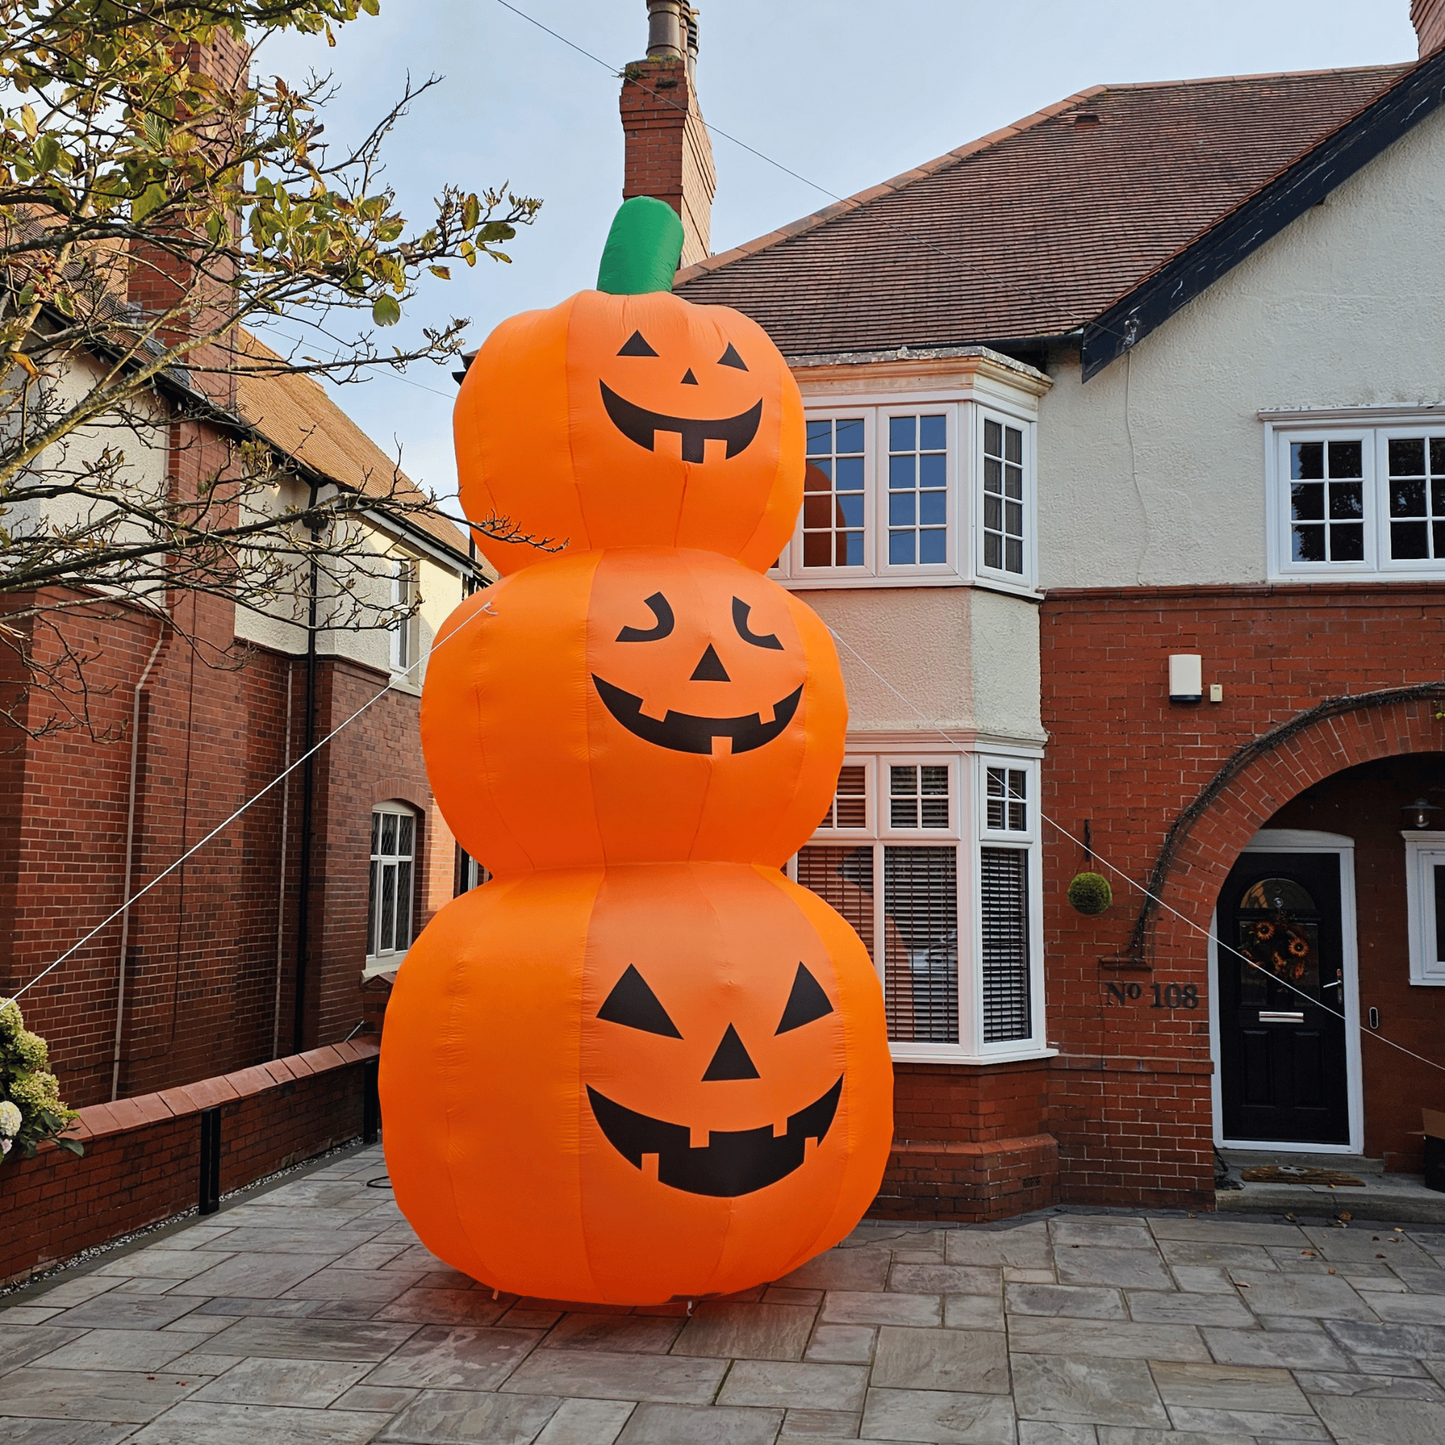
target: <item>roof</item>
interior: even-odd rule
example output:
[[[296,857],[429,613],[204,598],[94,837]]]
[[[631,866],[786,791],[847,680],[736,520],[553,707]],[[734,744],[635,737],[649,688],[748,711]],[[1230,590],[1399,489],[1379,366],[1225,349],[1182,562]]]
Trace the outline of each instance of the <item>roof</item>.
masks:
[[[677,289],[692,302],[731,305],[759,321],[789,358],[978,343],[1008,344],[1064,336],[1100,316],[1418,68],[1405,64],[1354,69],[1089,88],[1032,116],[782,229],[680,272]]]
[[[275,448],[311,470],[343,486],[380,498],[395,490],[402,496],[425,502],[426,496],[331,398],[323,387],[309,375],[280,371],[271,374],[243,371],[237,372],[237,409],[241,418]],[[437,511],[430,509],[406,514],[405,525],[416,528],[465,558],[468,542],[461,531]],[[242,333],[241,349],[251,357],[285,366],[284,359],[250,333]]]

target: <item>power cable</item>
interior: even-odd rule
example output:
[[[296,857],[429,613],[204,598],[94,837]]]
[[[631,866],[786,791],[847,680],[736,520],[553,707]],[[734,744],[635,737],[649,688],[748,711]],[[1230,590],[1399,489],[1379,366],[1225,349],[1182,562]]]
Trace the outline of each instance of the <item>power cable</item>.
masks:
[[[1093,846],[1086,850],[1089,855],[1141,893],[1158,907],[1173,915],[1227,953],[1231,954],[1316,1007],[1348,1025],[1349,1021],[1343,1012],[1333,1009],[1303,990],[1281,978],[1185,915],[1108,860]],[[962,748],[963,744],[944,729],[931,722],[917,705],[879,672],[830,625],[829,634],[891,693],[915,713],[929,731],[934,731],[954,746]],[[1419,1054],[1376,1031],[1363,1029],[1357,1022],[1356,1027],[1362,1036],[1371,1037],[1435,1069],[1445,1072],[1445,1065]],[[1036,804],[1039,817],[1061,835],[1081,848],[1086,847],[1082,841],[1050,817]]]

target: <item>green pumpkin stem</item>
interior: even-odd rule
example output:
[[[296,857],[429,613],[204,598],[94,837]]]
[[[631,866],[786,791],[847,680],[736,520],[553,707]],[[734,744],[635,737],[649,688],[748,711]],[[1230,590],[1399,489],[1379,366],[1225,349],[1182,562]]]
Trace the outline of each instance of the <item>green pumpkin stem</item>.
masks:
[[[664,202],[650,197],[634,197],[623,202],[613,220],[602,257],[597,284],[598,291],[616,295],[629,295],[671,291],[674,276],[679,264],[684,237],[683,225],[676,212]]]

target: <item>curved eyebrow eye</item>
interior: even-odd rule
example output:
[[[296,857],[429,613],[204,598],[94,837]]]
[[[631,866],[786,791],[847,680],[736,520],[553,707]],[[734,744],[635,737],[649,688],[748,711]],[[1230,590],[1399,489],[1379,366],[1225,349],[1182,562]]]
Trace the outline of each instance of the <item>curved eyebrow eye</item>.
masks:
[[[656,625],[648,630],[625,625],[616,640],[620,642],[639,642],[661,640],[672,633],[675,623],[674,613],[665,597],[660,591],[645,599],[645,604],[653,613]]]
[[[718,364],[744,371],[749,370],[732,343],[730,341]]]
[[[624,1026],[666,1037],[681,1039],[681,1035],[658,998],[634,966],[629,966],[598,1011],[597,1018]]]
[[[804,964],[800,962],[782,1018],[776,1031],[779,1035],[803,1026],[834,1011],[833,1006],[821,986]]]
[[[748,624],[751,605],[735,597],[732,601],[732,612],[735,628],[741,638],[752,645],[769,650],[783,650],[783,645],[775,634],[758,635],[751,631]]]
[[[617,353],[620,356],[647,357],[656,357],[658,354],[638,331],[634,331]]]

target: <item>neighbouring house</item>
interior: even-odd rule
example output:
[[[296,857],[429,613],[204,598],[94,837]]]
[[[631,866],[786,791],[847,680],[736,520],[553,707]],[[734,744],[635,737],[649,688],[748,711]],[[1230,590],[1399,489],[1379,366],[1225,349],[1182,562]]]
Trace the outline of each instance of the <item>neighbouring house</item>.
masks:
[[[80,1107],[185,1085],[348,1038],[363,1021],[363,977],[393,970],[428,917],[459,888],[459,854],[428,787],[417,728],[425,653],[442,620],[484,576],[467,540],[310,377],[288,372],[260,339],[242,333],[238,350],[247,364],[212,372],[167,371],[127,425],[87,424],[71,444],[71,462],[124,444],[122,482],[136,498],[187,495],[232,464],[239,445],[263,448],[274,458],[275,486],[240,505],[302,505],[340,490],[371,498],[340,568],[295,568],[303,603],[284,589],[240,605],[225,587],[130,594],[123,585],[48,590],[66,609],[26,623],[36,655],[81,658],[93,730],[44,726],[55,697],[43,687],[22,693],[11,650],[0,683],[20,725],[0,727],[0,998],[24,988],[107,918],[112,920],[24,995],[27,1024],[45,1037],[67,1101]],[[164,273],[133,265],[124,298],[137,316],[167,303]],[[118,917],[110,916],[221,824],[223,830]],[[60,464],[53,447],[32,470],[41,479]],[[296,763],[288,778],[227,823],[237,811]],[[9,594],[6,613],[24,612],[33,594]],[[305,762],[301,758],[344,722],[346,728]]]
[[[1214,1144],[1381,1158],[1387,1170],[1419,1170],[1422,1106],[1445,1107],[1445,960],[1445,396],[1439,339],[1445,332],[1445,115],[1445,0],[1414,0],[1420,59],[1386,67],[1096,87],[745,245],[683,266],[675,285],[687,300],[738,307],[766,327],[791,363],[807,402],[808,474],[798,532],[772,575],[804,595],[835,632],[851,701],[849,748],[833,808],[791,867],[857,927],[883,977],[896,1069],[896,1144],[877,1211],[958,1219],[992,1219],[1055,1201],[1192,1207],[1213,1204]],[[628,190],[668,199],[706,251],[690,11],[654,2],[650,52],[622,86]],[[1065,897],[1077,873],[1108,874],[1113,906],[1085,917]]]

